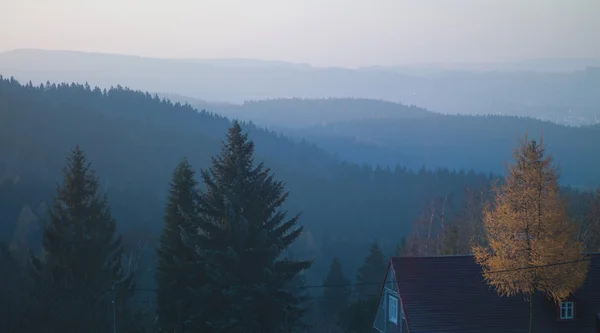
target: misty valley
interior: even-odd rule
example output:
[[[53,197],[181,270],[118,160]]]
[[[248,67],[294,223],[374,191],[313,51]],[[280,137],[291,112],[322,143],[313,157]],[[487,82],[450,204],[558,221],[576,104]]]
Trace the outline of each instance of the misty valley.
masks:
[[[411,304],[410,292],[425,292],[413,281],[427,281],[427,274],[444,276],[444,267],[472,267],[480,280],[507,294],[544,295],[561,306],[571,294],[600,278],[598,260],[583,254],[600,252],[600,126],[589,117],[600,105],[591,94],[579,100],[588,120],[577,126],[540,119],[542,115],[439,114],[424,107],[374,98],[323,97],[256,99],[242,103],[210,102],[165,91],[164,86],[145,89],[113,80],[107,88],[88,84],[87,80],[31,82],[0,75],[0,303],[0,332],[216,332],[247,333],[312,332],[407,332],[411,315],[415,332],[428,332],[424,323],[420,331],[418,311],[396,300]],[[583,327],[594,327],[593,303],[587,303],[589,312],[581,312]],[[449,258],[457,263],[416,262],[409,258]],[[398,275],[405,268],[421,275],[403,280]],[[597,82],[598,70],[588,69],[584,79]],[[534,269],[535,274],[517,273],[523,265]],[[464,256],[473,257],[469,265],[460,262]],[[461,108],[458,100],[448,101],[452,107]],[[560,283],[545,283],[547,278],[560,279]],[[565,304],[565,316],[574,311]],[[511,272],[499,278],[494,272]]]

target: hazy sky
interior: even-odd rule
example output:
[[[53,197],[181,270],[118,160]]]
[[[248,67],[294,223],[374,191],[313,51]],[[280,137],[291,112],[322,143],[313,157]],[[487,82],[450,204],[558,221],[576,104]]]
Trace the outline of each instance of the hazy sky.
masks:
[[[535,58],[577,57],[600,58],[600,0],[91,0],[0,0],[0,51],[24,48],[63,49],[164,57],[227,58],[256,58],[341,66],[386,65],[435,62],[440,63],[508,61]]]

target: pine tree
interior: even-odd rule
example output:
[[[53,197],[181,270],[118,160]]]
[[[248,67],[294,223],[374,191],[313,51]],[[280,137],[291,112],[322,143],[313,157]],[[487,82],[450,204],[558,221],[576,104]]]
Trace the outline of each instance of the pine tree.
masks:
[[[0,298],[2,306],[0,306],[0,332],[12,333],[23,332],[24,328],[21,322],[23,317],[24,303],[23,296],[27,289],[27,280],[19,261],[10,250],[8,244],[0,241],[0,276]]]
[[[287,289],[295,299],[296,306],[294,311],[288,314],[288,319],[284,325],[282,332],[289,332],[295,329],[300,332],[309,331],[310,325],[304,320],[308,313],[311,306],[310,299],[306,285],[307,284],[306,277],[306,270],[302,270],[286,283]],[[287,251],[289,255],[285,256],[288,261],[294,261],[295,257],[291,251]]]
[[[219,156],[213,158],[211,168],[202,171],[202,178],[207,190],[200,195],[200,215],[195,222],[199,227],[199,232],[186,235],[186,243],[195,249],[197,256],[191,274],[199,276],[207,282],[193,291],[193,297],[197,302],[193,310],[194,316],[189,320],[188,331],[217,332],[278,332],[284,327],[290,331],[298,324],[302,303],[296,292],[290,290],[289,285],[300,272],[309,268],[312,262],[281,259],[282,253],[301,235],[302,227],[296,227],[299,215],[287,219],[287,213],[279,209],[288,197],[282,182],[275,181],[269,170],[261,163],[254,167],[253,155],[254,145],[242,131],[239,123],[233,122]]]
[[[375,295],[373,296],[368,296],[364,298],[353,301],[340,313],[338,323],[339,327],[345,332],[350,333],[354,333],[373,332],[373,322],[379,303],[379,295]]]
[[[345,306],[347,306],[351,293],[350,282],[344,275],[342,268],[341,261],[336,256],[331,263],[329,272],[323,284],[325,286],[323,294],[322,309],[321,313],[328,317],[336,317]]]
[[[86,159],[83,151],[77,146],[68,159],[68,164],[64,171],[63,185],[58,187],[54,201],[49,213],[49,221],[43,232],[43,253],[41,258],[32,257],[32,269],[34,284],[35,307],[31,309],[32,319],[32,326],[29,332],[107,332],[114,324],[112,300],[115,300],[116,320],[125,323],[126,317],[127,299],[132,296],[133,275],[125,273],[122,266],[123,249],[120,238],[117,234],[115,221],[111,215],[106,196],[98,196],[98,180]]]
[[[474,248],[475,259],[482,266],[484,278],[502,295],[509,296],[519,294],[525,294],[530,299],[530,322],[529,331],[533,333],[533,301],[538,292],[557,302],[565,298],[580,286],[585,279],[588,263],[582,259],[582,244],[577,240],[575,225],[566,214],[566,201],[559,196],[558,173],[551,156],[546,156],[544,144],[525,138],[514,152],[515,164],[507,167],[506,177],[503,186],[496,188],[493,206],[484,211],[484,228],[488,246]]]
[[[400,241],[396,248],[395,255],[398,256],[405,256],[408,251],[407,250],[407,240],[406,236],[403,236]]]
[[[183,159],[174,170],[170,186],[169,195],[165,211],[164,225],[158,249],[157,284],[157,312],[159,329],[164,332],[176,332],[182,327],[187,315],[187,310],[191,301],[189,295],[189,288],[192,284],[197,283],[197,277],[186,276],[187,271],[183,265],[189,263],[194,257],[194,250],[184,245],[181,235],[182,230],[192,231],[191,221],[198,213],[198,200],[197,183],[194,177],[195,173],[187,159]]]
[[[371,244],[368,255],[364,258],[363,265],[358,269],[357,282],[355,289],[355,294],[360,298],[379,294],[381,288],[381,284],[376,283],[383,280],[386,272],[387,262],[385,257],[377,241],[373,241]]]

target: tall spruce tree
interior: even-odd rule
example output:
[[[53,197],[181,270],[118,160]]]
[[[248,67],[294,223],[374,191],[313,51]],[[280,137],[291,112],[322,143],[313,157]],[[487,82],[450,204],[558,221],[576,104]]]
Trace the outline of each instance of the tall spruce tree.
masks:
[[[27,332],[106,332],[113,328],[114,323],[127,323],[127,299],[132,295],[133,275],[125,272],[122,266],[122,258],[123,250],[120,236],[117,235],[115,221],[111,215],[106,196],[98,196],[98,179],[86,159],[83,151],[77,146],[68,159],[68,164],[64,169],[64,180],[62,186],[58,187],[54,201],[49,213],[49,221],[43,232],[43,252],[40,258],[32,257],[32,269],[34,285],[34,306],[30,309],[31,325]],[[124,326],[117,324],[120,329]]]
[[[183,159],[174,170],[170,186],[168,199],[165,211],[164,225],[158,249],[157,284],[157,312],[159,329],[163,332],[178,332],[183,328],[183,324],[187,317],[187,310],[191,301],[188,288],[196,282],[197,276],[187,276],[188,270],[183,266],[193,261],[194,257],[194,250],[184,245],[181,235],[183,230],[192,231],[191,222],[198,212],[198,200],[197,183],[194,177],[195,173],[187,159]]]
[[[8,244],[0,241],[0,301],[2,305],[0,307],[0,332],[12,333],[23,332],[25,327],[23,327],[21,322],[24,317],[24,301],[23,296],[27,287],[27,279],[20,264],[11,251]]]
[[[407,250],[407,240],[406,236],[403,236],[400,241],[396,248],[395,255],[398,256],[405,256],[408,251]]]
[[[357,283],[355,289],[355,295],[359,298],[376,295],[380,292],[381,284],[376,283],[379,281],[383,282],[387,265],[385,257],[377,241],[376,240],[371,243],[368,254],[365,258],[361,267],[359,268],[357,276]]]
[[[321,313],[329,318],[337,316],[343,308],[347,306],[352,291],[350,286],[350,282],[344,275],[340,259],[336,257],[331,262],[329,273],[324,281],[324,289]]]
[[[369,296],[351,302],[346,308],[342,310],[338,317],[338,326],[346,333],[354,333],[373,332],[373,320],[376,314],[377,308],[379,304],[379,295]]]
[[[243,333],[241,332],[271,332],[292,331],[298,326],[302,303],[297,292],[289,288],[299,273],[309,268],[312,262],[282,259],[283,252],[301,235],[302,227],[296,227],[299,215],[289,218],[280,208],[288,196],[283,183],[275,180],[269,170],[261,163],[253,167],[254,145],[243,132],[238,122],[233,122],[219,156],[213,158],[212,167],[202,171],[202,177],[207,190],[200,195],[200,214],[197,220],[199,231],[186,237],[187,243],[195,249],[197,256],[192,274],[200,276],[207,282],[191,291],[195,300],[194,315],[189,321],[188,331]]]
[[[286,325],[289,326],[287,323],[292,323],[292,328],[302,332],[310,330],[311,326],[307,321],[308,314],[311,303],[308,291],[306,287],[307,282],[306,280],[307,270],[303,270],[287,281],[287,288],[292,295],[294,296],[296,305],[294,311],[289,313],[289,315]],[[295,256],[291,251],[287,251],[288,255],[286,256],[287,261],[295,261]],[[284,326],[283,332],[289,331],[291,330]]]

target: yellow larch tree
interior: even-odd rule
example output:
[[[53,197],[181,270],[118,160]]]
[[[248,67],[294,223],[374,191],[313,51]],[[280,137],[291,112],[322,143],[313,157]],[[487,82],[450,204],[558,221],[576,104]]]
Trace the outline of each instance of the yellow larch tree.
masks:
[[[567,214],[566,201],[559,195],[558,172],[551,156],[547,155],[542,139],[539,143],[524,136],[514,150],[515,163],[507,166],[504,182],[494,188],[494,201],[484,209],[483,215],[484,230],[487,243],[486,247],[474,246],[473,251],[476,262],[481,265],[485,280],[496,289],[501,296],[525,295],[529,299],[530,311],[529,331],[533,333],[533,300],[538,292],[557,302],[563,300],[583,284],[587,271],[588,263],[582,254],[583,246],[577,238],[577,227]]]

